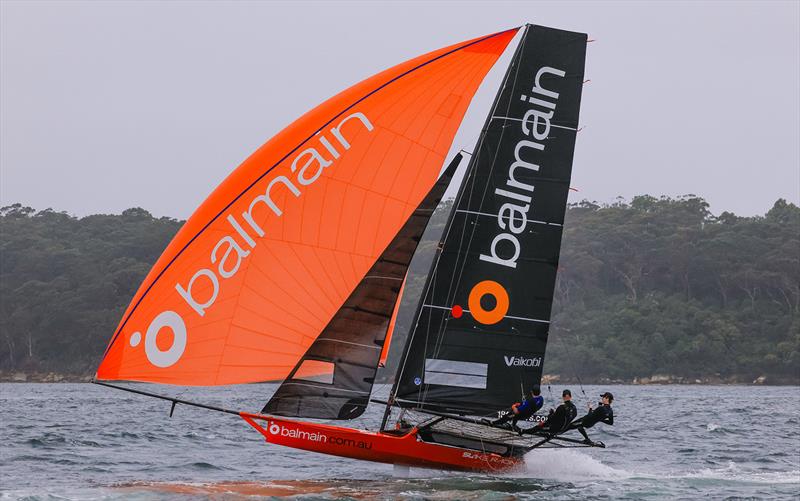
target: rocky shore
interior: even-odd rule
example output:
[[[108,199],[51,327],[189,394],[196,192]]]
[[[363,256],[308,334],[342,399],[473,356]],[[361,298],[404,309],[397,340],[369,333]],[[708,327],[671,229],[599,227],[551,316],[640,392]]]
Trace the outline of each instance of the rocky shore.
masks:
[[[92,380],[92,375],[64,374],[52,372],[46,373],[40,373],[36,372],[32,373],[18,372],[0,372],[0,382],[38,383],[71,383],[88,382]]]
[[[708,376],[688,377],[664,374],[657,374],[649,376],[634,377],[629,379],[615,379],[605,378],[581,380],[574,378],[545,374],[542,378],[542,384],[615,384],[652,385],[800,385],[800,373],[794,377],[761,375],[754,378],[743,375],[724,376],[717,374]]]
[[[760,376],[753,379],[745,376],[722,376],[718,374],[693,378],[663,374],[659,374],[628,379],[612,379],[606,378],[579,380],[552,374],[545,374],[542,378],[542,384],[552,384],[556,385],[571,384],[599,384],[670,385],[800,385],[800,374],[796,377]],[[34,372],[30,373],[20,372],[6,372],[0,371],[0,382],[39,383],[79,383],[92,381],[92,374],[66,374],[51,372],[46,373]]]

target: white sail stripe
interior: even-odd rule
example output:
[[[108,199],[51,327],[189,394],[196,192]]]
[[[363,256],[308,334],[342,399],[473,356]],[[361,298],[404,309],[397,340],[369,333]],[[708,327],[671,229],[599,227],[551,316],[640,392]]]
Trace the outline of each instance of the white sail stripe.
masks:
[[[464,361],[441,359],[434,359],[426,358],[425,363],[425,368],[426,374],[430,372],[445,373],[450,373],[463,375],[478,376],[486,377],[488,372],[488,363],[468,362]]]
[[[425,371],[425,384],[430,385],[449,386],[462,388],[487,389],[487,378],[484,376],[477,376],[449,373],[442,373]]]
[[[523,122],[522,121],[522,119],[503,116],[492,116],[492,119],[500,119]],[[550,127],[554,128],[558,128],[567,130],[576,131],[577,133],[577,130],[579,129],[565,126],[556,125],[551,122]]]
[[[549,324],[550,322],[549,320],[545,320],[530,318],[507,315],[502,318],[516,319],[515,320],[529,321],[539,323],[544,323]],[[446,307],[434,305],[427,304],[423,304],[423,308],[430,308],[450,311],[453,309],[450,307]],[[470,311],[466,309],[461,310],[466,313],[470,313]]]
[[[484,216],[493,217],[499,217],[495,214],[485,213],[476,211],[472,211],[460,209],[457,209],[456,212],[461,213],[466,213]],[[529,223],[562,227],[563,225],[559,223],[555,223],[538,220],[533,220],[529,219],[527,222]]]

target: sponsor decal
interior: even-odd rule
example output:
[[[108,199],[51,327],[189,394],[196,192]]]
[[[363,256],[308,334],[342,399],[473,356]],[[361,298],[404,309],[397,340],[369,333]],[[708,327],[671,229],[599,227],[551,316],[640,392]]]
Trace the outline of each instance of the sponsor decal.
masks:
[[[275,423],[270,423],[268,427],[268,432],[273,435],[315,442],[327,443],[329,439],[327,435],[317,432],[309,432],[295,428],[291,428]]]
[[[536,150],[545,151],[545,141],[549,135],[559,93],[544,88],[540,83],[541,78],[546,74],[564,78],[566,72],[550,67],[541,67],[536,74],[530,96],[520,95],[521,100],[531,105],[522,118],[520,126],[524,135],[532,139],[521,139],[514,147],[514,162],[508,167],[508,174],[505,187],[495,189],[494,194],[502,202],[496,219],[500,231],[491,243],[489,253],[479,255],[480,260],[505,267],[516,268],[518,259],[522,250],[517,235],[525,230],[528,220],[528,214],[533,202],[534,186],[517,179],[517,169],[539,172],[540,166],[530,161],[530,153]]]
[[[541,423],[546,421],[548,417],[548,416],[545,415],[535,414],[525,419],[525,421],[529,422],[538,423],[536,424]]]
[[[186,326],[181,316],[170,310],[166,310],[157,315],[149,325],[145,335],[145,353],[150,363],[157,367],[166,368],[177,362],[184,352],[187,340],[187,333]],[[166,328],[171,332],[171,339],[170,346],[163,350],[157,345],[157,337],[167,335],[161,331]],[[129,340],[132,347],[139,346],[142,337],[139,331],[132,334]]]
[[[465,452],[461,455],[464,458],[488,462],[490,463],[507,465],[511,466],[517,463],[510,459],[506,458],[493,454],[486,454],[475,452]]]
[[[330,441],[332,444],[345,446],[362,449],[368,449],[368,450],[372,448],[372,443],[368,441],[356,440],[347,438],[337,437],[331,437]]]
[[[543,415],[535,414],[525,419],[520,420],[522,421],[529,422],[538,423],[546,421],[547,416]],[[497,412],[497,418],[501,418],[507,415],[509,415],[512,413],[508,410],[501,410]]]
[[[468,299],[469,308],[474,319],[480,323],[487,325],[491,325],[497,323],[503,319],[507,312],[509,307],[509,297],[508,293],[504,287],[496,281],[489,280],[485,280],[475,285],[470,292]],[[486,294],[494,297],[495,307],[491,310],[487,310],[482,307],[481,300]]]
[[[300,197],[304,189],[311,185],[352,146],[344,133],[360,126],[370,132],[375,128],[366,115],[360,112],[354,112],[340,120],[336,125],[314,137],[317,142],[296,154],[290,162],[291,173],[273,176],[257,183],[264,190],[251,199],[246,210],[240,214],[228,213],[226,219],[230,227],[225,235],[220,238],[210,252],[209,265],[187,273],[185,281],[180,281],[174,285],[175,291],[192,312],[201,317],[213,306],[226,280],[236,275],[242,263],[265,235],[265,231],[257,220],[263,221],[263,215],[271,212],[276,217],[283,216],[283,210],[276,202],[276,195]],[[151,321],[144,336],[145,355],[150,363],[157,367],[164,368],[170,367],[179,361],[184,352],[188,335],[185,319],[175,311],[168,310],[160,313]],[[168,336],[165,330],[171,331],[171,345],[161,349],[155,339],[160,336]],[[129,342],[132,347],[139,347],[143,335],[138,331],[130,335]],[[206,291],[202,295],[197,291]]]
[[[520,125],[523,136],[514,147],[514,160],[508,168],[508,173],[505,185],[494,190],[495,199],[500,206],[497,215],[498,233],[491,242],[487,251],[479,255],[479,260],[498,266],[515,269],[519,258],[523,251],[521,244],[517,236],[524,231],[528,223],[528,216],[534,201],[534,185],[521,181],[523,172],[538,172],[540,167],[531,160],[536,151],[544,151],[559,97],[559,93],[545,88],[541,85],[542,76],[549,75],[564,78],[565,71],[546,66],[537,71],[529,94],[520,94],[519,99],[530,106],[521,119]],[[485,325],[492,325],[501,321],[509,311],[510,299],[507,289],[495,280],[483,280],[475,285],[470,292],[468,300],[471,314],[476,321]],[[481,299],[488,295],[493,296],[495,307],[491,310],[483,309]],[[506,362],[510,366],[518,364]]]
[[[540,357],[527,358],[514,356],[508,356],[504,356],[505,364],[509,367],[541,367],[542,358]]]
[[[268,425],[267,429],[270,434],[281,437],[291,438],[313,442],[322,443],[328,443],[334,445],[349,447],[368,450],[372,448],[372,442],[368,441],[328,435],[320,432],[311,432],[295,428],[288,427],[273,422]]]

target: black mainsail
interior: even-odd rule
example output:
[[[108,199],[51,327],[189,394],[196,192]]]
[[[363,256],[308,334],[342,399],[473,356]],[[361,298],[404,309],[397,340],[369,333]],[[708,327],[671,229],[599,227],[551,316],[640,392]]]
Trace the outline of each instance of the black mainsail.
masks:
[[[579,115],[587,37],[583,34],[529,25],[521,41],[473,155],[420,305],[417,321],[408,338],[392,397],[400,406],[462,414],[483,415],[506,407],[540,380],[547,338]]]

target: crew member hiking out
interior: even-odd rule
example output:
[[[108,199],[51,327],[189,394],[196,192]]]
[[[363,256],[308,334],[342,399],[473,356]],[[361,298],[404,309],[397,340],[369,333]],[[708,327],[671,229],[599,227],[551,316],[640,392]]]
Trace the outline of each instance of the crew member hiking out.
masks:
[[[612,393],[606,392],[601,395],[601,400],[596,409],[592,409],[591,404],[588,404],[589,412],[584,416],[572,422],[569,426],[568,430],[577,429],[583,435],[585,444],[590,445],[596,445],[589,438],[585,430],[586,428],[590,428],[599,422],[601,422],[609,425],[613,425],[613,411],[611,404],[614,398]]]
[[[570,423],[574,420],[577,415],[577,410],[575,406],[571,401],[571,390],[565,389],[562,393],[562,397],[563,403],[558,406],[555,410],[551,409],[548,418],[543,422],[523,432],[524,433],[540,433],[557,434],[566,430]]]
[[[521,420],[526,420],[535,414],[538,410],[542,408],[544,401],[541,395],[540,387],[537,385],[532,388],[529,394],[522,403],[514,403],[506,413],[499,418],[489,422],[492,426],[497,426],[505,424],[510,420],[512,429],[517,430],[517,422]]]

